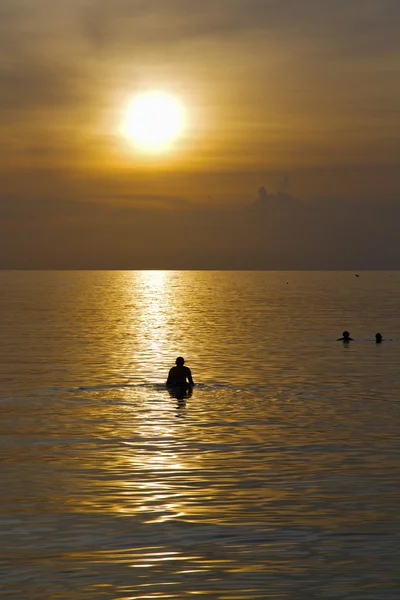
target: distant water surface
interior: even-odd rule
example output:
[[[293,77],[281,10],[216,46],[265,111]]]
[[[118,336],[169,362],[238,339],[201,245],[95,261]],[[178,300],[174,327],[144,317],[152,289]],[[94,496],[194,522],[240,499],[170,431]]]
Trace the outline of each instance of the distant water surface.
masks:
[[[0,596],[8,599],[121,600],[206,598],[227,600],[258,599],[397,600],[400,596],[399,424],[400,408],[400,272],[305,272],[42,272],[4,271],[0,273],[1,391]],[[197,383],[192,394],[168,394],[163,382],[177,355],[184,355]],[[334,341],[347,328],[355,341],[348,345]],[[386,340],[379,346],[373,340],[379,330]]]

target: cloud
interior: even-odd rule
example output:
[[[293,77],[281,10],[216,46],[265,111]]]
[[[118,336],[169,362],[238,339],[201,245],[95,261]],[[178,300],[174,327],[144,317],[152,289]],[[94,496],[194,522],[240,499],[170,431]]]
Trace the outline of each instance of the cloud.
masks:
[[[0,239],[0,268],[109,268],[116,269],[167,268],[209,269],[228,268],[259,269],[400,268],[400,254],[397,226],[400,216],[400,198],[395,201],[389,199],[300,202],[289,196],[268,193],[261,186],[258,199],[244,206],[215,207],[185,203],[183,199],[158,196],[148,198],[148,203],[129,204],[130,197],[121,198],[115,205],[65,198],[38,197],[30,201],[21,197],[0,197],[1,234]],[[273,205],[283,197],[285,206]]]
[[[96,0],[81,10],[86,33],[96,44],[103,45],[119,44],[137,40],[154,45],[200,38],[216,38],[221,41],[225,36],[235,36],[239,34],[272,35],[290,46],[292,39],[318,42],[318,51],[321,43],[327,48],[334,46],[339,53],[343,50],[355,52],[359,50],[364,54],[367,50],[376,53],[399,47],[396,21],[400,14],[400,9],[397,0],[376,0],[367,3],[359,0],[321,1],[317,0],[228,0],[217,2],[210,0],[188,4],[186,0],[148,0],[144,2],[129,2],[125,0],[115,0],[112,4],[105,0]]]
[[[400,48],[397,23],[400,16],[400,6],[397,0],[337,0],[333,1],[307,0],[252,0],[204,0],[198,3],[189,3],[185,0],[115,0],[111,3],[107,0],[72,0],[57,7],[49,0],[36,0],[34,6],[30,0],[3,0],[0,10],[0,54],[5,74],[14,67],[22,95],[31,80],[30,91],[36,77],[39,87],[42,81],[49,86],[46,71],[54,70],[55,87],[64,78],[67,84],[73,72],[82,73],[96,58],[93,49],[104,50],[115,58],[135,64],[145,52],[160,54],[166,59],[176,46],[196,44],[202,41],[213,44],[210,53],[219,60],[226,41],[228,53],[235,55],[231,42],[240,48],[246,43],[250,51],[265,43],[279,56],[291,56],[293,61],[304,60],[303,69],[307,68],[307,62],[328,65],[336,63],[360,61],[370,69],[376,67],[371,61],[371,57],[396,57]],[[21,77],[27,81],[26,86],[21,86]],[[217,54],[213,42],[222,50]],[[65,85],[62,89],[67,92],[71,86]],[[398,61],[394,58],[394,68],[398,68]],[[203,46],[203,52],[208,55],[207,46]]]
[[[309,165],[326,164],[329,175],[314,174],[312,169],[297,176],[303,183],[302,196],[349,196],[394,197],[398,188],[398,161],[399,139],[396,127],[400,97],[398,20],[400,15],[399,0],[204,0],[200,3],[181,0],[75,0],[55,5],[53,0],[2,0],[0,8],[0,115],[3,200],[0,209],[15,235],[18,228],[48,230],[52,243],[32,234],[44,264],[54,243],[63,255],[63,265],[69,261],[68,239],[57,240],[56,232],[62,230],[82,248],[81,260],[76,250],[74,264],[84,264],[89,252],[83,229],[98,249],[106,237],[116,264],[134,248],[149,253],[147,240],[155,238],[151,260],[182,260],[181,247],[199,265],[211,264],[214,258],[227,265],[313,264],[321,258],[318,248],[326,247],[334,258],[339,252],[334,246],[349,222],[355,240],[371,227],[362,208],[351,210],[324,202],[310,210],[287,193],[260,192],[257,202],[245,209],[193,205],[200,195],[224,198],[243,197],[264,180],[264,169],[291,168],[307,160]],[[118,144],[111,131],[120,97],[140,86],[142,75],[147,83],[166,81],[187,93],[199,115],[199,134],[188,141],[190,153],[171,168],[171,178],[143,167],[133,154],[119,159]],[[390,226],[390,219],[376,200],[372,211],[377,228],[376,239]],[[9,237],[11,252],[4,255],[3,262],[21,257],[18,248]],[[328,232],[321,237],[318,223]],[[299,239],[299,255],[295,250],[295,239]],[[359,229],[354,216],[359,209]],[[371,253],[365,240],[366,256]]]
[[[17,113],[52,109],[53,113],[48,113],[49,125],[55,111],[71,105],[78,105],[88,98],[88,84],[91,78],[86,67],[87,62],[80,51],[82,36],[79,32],[79,22],[72,9],[69,14],[61,5],[54,11],[54,4],[47,0],[38,0],[33,4],[28,0],[3,0],[0,10],[0,107],[3,112],[1,120],[5,121],[12,112]],[[20,119],[25,119],[27,115],[18,115]]]
[[[259,210],[274,210],[292,210],[298,208],[300,205],[299,201],[290,195],[280,191],[276,193],[268,193],[264,185],[258,191],[258,199],[253,203],[252,207]]]
[[[37,108],[51,109],[55,106],[67,106],[73,103],[77,104],[82,98],[77,89],[78,76],[70,69],[48,64],[39,64],[33,60],[19,63],[0,66],[0,76],[2,83],[0,91],[0,109],[10,111],[33,110]]]
[[[119,212],[128,211],[132,211],[133,208],[138,209],[142,208],[154,210],[176,210],[193,209],[193,202],[189,202],[187,198],[161,195],[122,193],[115,193],[111,196],[108,194],[97,193],[92,195],[92,200],[96,202],[102,202],[110,206],[111,199],[115,210],[119,210]]]

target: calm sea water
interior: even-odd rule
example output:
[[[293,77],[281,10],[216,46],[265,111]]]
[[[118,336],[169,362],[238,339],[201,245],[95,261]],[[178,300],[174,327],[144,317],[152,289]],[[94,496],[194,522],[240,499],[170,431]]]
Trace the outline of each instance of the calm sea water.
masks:
[[[392,600],[400,598],[399,424],[400,410],[400,272],[327,272],[152,272],[0,272],[1,382],[0,596],[9,599],[115,600],[208,598],[213,599],[305,599]],[[188,398],[170,396],[163,383],[177,355],[184,355],[198,384]],[[347,328],[356,340],[348,346],[334,340]],[[386,338],[381,346],[372,341],[377,330]]]

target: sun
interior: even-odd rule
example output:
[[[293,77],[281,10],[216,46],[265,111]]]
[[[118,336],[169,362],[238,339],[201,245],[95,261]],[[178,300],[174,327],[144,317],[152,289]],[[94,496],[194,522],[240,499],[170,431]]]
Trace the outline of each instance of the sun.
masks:
[[[142,150],[154,152],[162,151],[171,146],[174,141],[181,135],[184,127],[184,112],[183,107],[179,100],[174,96],[170,94],[162,92],[147,92],[139,95],[135,97],[128,107],[121,128],[122,135]]]

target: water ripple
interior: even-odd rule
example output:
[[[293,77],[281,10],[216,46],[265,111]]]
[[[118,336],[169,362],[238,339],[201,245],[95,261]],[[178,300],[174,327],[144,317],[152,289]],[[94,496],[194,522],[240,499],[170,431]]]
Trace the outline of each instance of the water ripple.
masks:
[[[12,600],[24,598],[75,600],[181,599],[198,597],[227,600],[256,599],[397,600],[399,585],[399,404],[397,288],[378,274],[371,282],[365,275],[354,290],[343,274],[291,274],[292,286],[285,286],[288,274],[254,273],[59,273],[18,275],[18,284],[3,286],[4,304],[0,456],[2,465],[0,532],[3,554],[0,560],[0,596]],[[175,356],[182,353],[189,359],[197,385],[183,394],[169,393],[165,386],[166,373]],[[341,330],[344,314],[357,330],[359,343],[348,348],[332,342]],[[369,339],[377,313],[394,342],[378,348]],[[376,300],[376,289],[386,289],[387,295]]]

